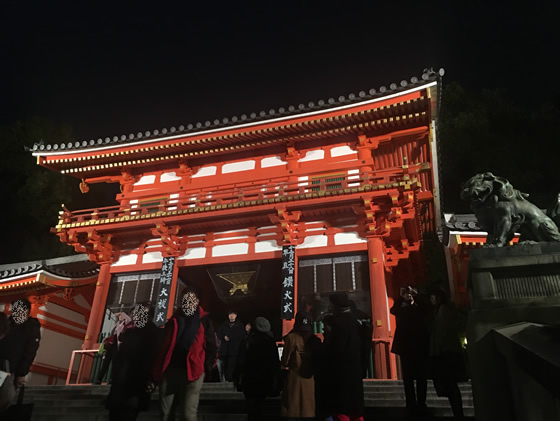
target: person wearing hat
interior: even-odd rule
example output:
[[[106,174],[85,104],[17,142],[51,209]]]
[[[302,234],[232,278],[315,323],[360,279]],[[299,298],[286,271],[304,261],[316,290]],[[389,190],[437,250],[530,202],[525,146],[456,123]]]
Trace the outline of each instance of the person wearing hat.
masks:
[[[262,411],[264,402],[267,397],[277,396],[279,391],[280,365],[277,346],[272,333],[270,323],[266,318],[258,316],[252,324],[252,328],[246,339],[242,342],[233,375],[234,383],[238,391],[243,391],[246,400],[248,420],[255,421],[264,419]]]
[[[332,414],[334,420],[342,420],[363,421],[364,403],[364,397],[362,377],[361,344],[358,321],[352,313],[350,301],[346,293],[335,293],[329,297],[333,313],[330,336],[326,345],[327,361],[330,368],[329,379],[331,383],[329,395],[332,399],[330,403]]]
[[[241,343],[245,337],[245,329],[242,323],[237,318],[237,312],[231,309],[228,313],[228,320],[223,324],[222,324],[217,333],[218,339],[220,340],[219,359],[221,360],[221,364],[223,375],[226,381],[232,381],[232,375],[235,368],[237,355],[238,355]]]
[[[320,341],[312,332],[312,318],[309,312],[301,311],[296,314],[294,328],[283,338],[284,346],[281,361],[281,368],[287,372],[281,398],[281,416],[289,418],[315,418],[315,383],[314,376],[315,368],[313,359],[315,352],[320,345]]]

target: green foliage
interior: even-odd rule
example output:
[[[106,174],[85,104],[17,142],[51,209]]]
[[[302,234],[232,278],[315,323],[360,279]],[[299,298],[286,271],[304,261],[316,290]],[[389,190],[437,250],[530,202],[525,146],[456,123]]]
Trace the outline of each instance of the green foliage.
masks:
[[[459,197],[461,184],[476,173],[489,171],[506,178],[518,189],[530,194],[530,200],[542,209],[551,205],[560,191],[560,174],[555,170],[560,152],[560,109],[552,104],[536,105],[516,102],[516,98],[512,97],[502,90],[468,91],[457,84],[450,84],[443,87],[439,137],[441,152],[441,168],[443,195],[443,207],[445,212],[469,213],[468,204],[461,201]]]

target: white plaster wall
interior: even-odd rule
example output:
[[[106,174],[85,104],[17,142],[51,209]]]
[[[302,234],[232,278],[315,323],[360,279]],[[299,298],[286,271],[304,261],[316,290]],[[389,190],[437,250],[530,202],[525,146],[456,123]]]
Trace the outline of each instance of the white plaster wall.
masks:
[[[196,247],[192,248],[189,248],[182,256],[178,257],[178,260],[187,260],[204,258],[206,253],[206,248],[204,247]]]
[[[250,237],[246,236],[235,236],[235,237],[217,238],[214,239],[215,242],[223,241],[238,240],[246,240]]]
[[[161,252],[157,251],[159,252],[151,252],[145,253],[142,257],[142,263],[145,263],[162,262],[163,258]]]
[[[261,162],[261,168],[265,168],[270,167],[285,165],[287,164],[287,162],[282,160],[279,156],[274,156],[276,157],[267,157],[262,159]]]
[[[179,194],[171,194],[169,197],[170,199],[168,203],[171,204],[177,204],[178,202]],[[175,206],[170,206],[169,205],[168,210],[175,210],[178,208]]]
[[[83,296],[79,295],[78,295],[73,298],[73,299],[76,304],[86,309],[91,309],[91,306]]]
[[[201,167],[193,176],[192,174],[192,178],[196,178],[200,177],[211,176],[215,175],[217,171],[217,167],[215,166],[210,166],[206,167]]]
[[[118,266],[131,265],[136,264],[137,258],[137,254],[131,254],[127,255],[121,255],[118,260],[117,262],[113,263],[112,267],[113,266]]]
[[[335,233],[334,236],[334,241],[336,245],[352,244],[365,243],[367,242],[367,240],[359,236],[357,232],[346,232],[344,233]]]
[[[324,159],[325,154],[325,150],[314,150],[310,151],[307,151],[306,156],[298,160],[298,162],[304,162]]]
[[[227,234],[236,233],[240,233],[247,232],[250,230],[248,229],[238,229],[236,230],[232,230],[216,232],[213,234],[218,235]]]
[[[255,253],[272,252],[281,250],[283,248],[280,246],[278,246],[276,240],[268,240],[264,241],[257,241],[255,244]]]
[[[330,150],[330,153],[331,157],[345,156],[348,155],[357,154],[357,151],[353,150],[347,145],[344,146],[334,147]]]
[[[142,176],[139,181],[134,184],[134,186],[147,185],[155,183],[155,180],[156,176],[154,175],[144,175],[146,176]]]
[[[225,164],[222,167],[222,174],[252,170],[255,168],[255,160],[246,160],[248,161],[243,161]]]
[[[72,337],[47,329],[41,328],[41,339],[40,344],[35,361],[36,363],[50,365],[66,369],[69,367],[72,351],[81,349],[83,339],[79,339]]]
[[[307,176],[300,176],[302,177],[298,177],[298,186],[306,186],[308,185],[308,181],[309,177]]]
[[[80,324],[87,325],[85,318],[82,314],[76,312],[58,305],[51,302],[47,302],[45,306],[40,308],[42,310],[55,315]],[[53,322],[67,327],[76,330],[80,330],[79,328],[71,325],[68,325],[63,322],[54,319],[50,319]],[[84,307],[89,309],[89,305],[77,304]],[[78,297],[74,297],[74,301],[77,301]],[[47,315],[46,319],[49,319]],[[85,329],[84,332],[85,335]]]
[[[212,256],[214,257],[227,256],[247,254],[249,248],[248,244],[244,243],[239,244],[217,245],[213,246],[212,251]]]
[[[167,173],[163,173],[160,178],[160,182],[165,182],[176,181],[181,180],[181,177],[177,176],[176,173],[177,172],[169,172]]]
[[[318,235],[314,236],[307,236],[302,244],[297,246],[298,249],[301,248],[324,247],[327,246],[328,239],[326,235]]]

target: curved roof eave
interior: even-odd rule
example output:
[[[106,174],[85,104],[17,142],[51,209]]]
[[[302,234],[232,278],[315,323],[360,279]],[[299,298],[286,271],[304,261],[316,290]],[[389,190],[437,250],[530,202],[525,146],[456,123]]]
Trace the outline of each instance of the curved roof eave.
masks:
[[[268,119],[263,119],[240,124],[235,124],[227,126],[222,126],[210,129],[186,133],[184,132],[175,135],[155,137],[151,137],[148,139],[129,142],[125,143],[114,141],[116,144],[99,145],[88,145],[81,147],[73,147],[64,151],[37,150],[38,144],[34,144],[32,155],[36,157],[61,156],[78,152],[86,153],[89,152],[95,152],[120,148],[124,146],[136,146],[161,141],[171,140],[181,138],[205,135],[215,133],[226,130],[240,129],[289,120],[296,118],[316,116],[326,112],[330,112],[353,108],[359,106],[370,104],[400,96],[433,86],[437,85],[439,81],[432,78],[427,80],[419,81],[417,85],[410,89],[397,90],[395,88],[392,93],[363,101],[357,101],[349,104],[341,105],[330,108],[324,108],[299,114],[295,113],[280,117]]]

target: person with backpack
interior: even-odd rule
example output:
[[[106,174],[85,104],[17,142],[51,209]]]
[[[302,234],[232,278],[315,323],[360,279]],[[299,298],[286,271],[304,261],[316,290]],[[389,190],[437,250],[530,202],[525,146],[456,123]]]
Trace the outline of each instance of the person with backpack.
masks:
[[[315,418],[315,407],[314,350],[321,346],[321,340],[312,333],[312,319],[310,314],[306,312],[297,312],[293,329],[283,338],[284,346],[281,361],[281,366],[287,373],[281,397],[281,416],[288,418]]]

